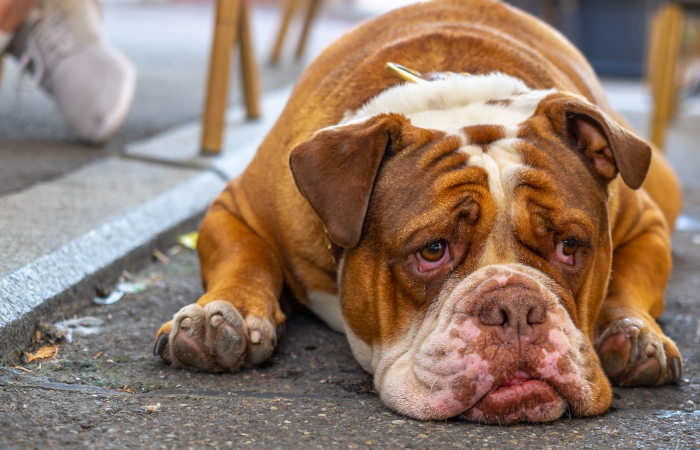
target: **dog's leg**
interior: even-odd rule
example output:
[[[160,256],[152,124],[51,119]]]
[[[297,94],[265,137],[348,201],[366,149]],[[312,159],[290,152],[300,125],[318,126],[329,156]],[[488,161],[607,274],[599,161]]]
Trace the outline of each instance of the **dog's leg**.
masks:
[[[285,319],[278,302],[283,282],[282,270],[277,256],[267,243],[235,215],[235,209],[229,192],[225,191],[212,206],[205,218],[199,233],[198,248],[206,293],[195,303],[186,306],[176,313],[171,321],[164,324],[157,333],[154,352],[171,365],[207,371],[236,371],[243,365],[256,365],[268,358],[272,353]]]
[[[607,297],[603,304],[595,326],[595,343],[606,375],[618,386],[640,386],[659,385],[678,381],[682,373],[682,358],[674,342],[665,335],[655,320],[664,310],[664,292],[671,268],[671,259],[669,230],[655,208],[646,208],[628,229],[614,251],[612,273]]]

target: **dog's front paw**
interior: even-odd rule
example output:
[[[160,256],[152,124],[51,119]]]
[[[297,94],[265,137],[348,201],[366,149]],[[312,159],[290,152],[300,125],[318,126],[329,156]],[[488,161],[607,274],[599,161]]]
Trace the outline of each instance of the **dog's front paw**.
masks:
[[[682,372],[682,359],[675,343],[663,334],[659,334],[645,325],[643,321],[635,318],[624,318],[611,323],[599,337],[597,347],[599,356],[604,370],[609,379],[617,386],[652,386],[676,382],[680,379]]]
[[[273,353],[277,338],[276,328],[270,320],[249,315],[244,318],[238,310],[227,301],[218,300],[207,303],[204,307],[197,304],[189,304],[176,313],[171,321],[163,325],[157,334],[154,353],[173,366],[215,372],[239,370],[242,365],[256,365],[267,359]]]

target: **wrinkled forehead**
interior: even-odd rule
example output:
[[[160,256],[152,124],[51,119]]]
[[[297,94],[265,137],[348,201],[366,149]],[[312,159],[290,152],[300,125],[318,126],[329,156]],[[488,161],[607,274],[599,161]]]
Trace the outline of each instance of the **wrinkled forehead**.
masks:
[[[521,125],[533,115],[542,99],[551,94],[554,90],[531,90],[520,80],[502,73],[495,72],[487,75],[453,76],[444,79],[413,84],[403,84],[383,92],[356,111],[346,113],[342,123],[347,124],[362,121],[379,114],[396,113],[406,116],[412,125],[420,128],[442,132],[445,139],[436,145],[442,149],[433,149],[433,153],[443,154],[458,149],[467,157],[471,166],[481,167],[490,175],[493,181],[503,175],[509,176],[523,164],[522,146],[517,144]],[[499,195],[500,186],[492,183],[493,195]]]
[[[398,86],[382,93],[358,110],[346,114],[344,123],[359,122],[374,115],[385,113],[399,113],[409,118],[413,126],[439,131],[438,138],[429,144],[428,148],[418,149],[412,154],[402,154],[387,163],[388,167],[376,185],[382,210],[392,214],[413,214],[416,209],[426,211],[439,195],[445,203],[459,203],[458,193],[464,192],[465,186],[481,186],[496,205],[504,205],[511,202],[518,186],[524,185],[537,188],[558,204],[563,200],[570,205],[579,204],[582,209],[588,209],[587,200],[575,192],[585,189],[585,178],[590,176],[572,151],[561,151],[562,142],[535,142],[534,136],[545,133],[530,122],[542,100],[554,90],[531,90],[521,80],[499,73],[488,75],[463,77],[457,76],[442,80]],[[411,192],[406,204],[393,195],[397,188]]]

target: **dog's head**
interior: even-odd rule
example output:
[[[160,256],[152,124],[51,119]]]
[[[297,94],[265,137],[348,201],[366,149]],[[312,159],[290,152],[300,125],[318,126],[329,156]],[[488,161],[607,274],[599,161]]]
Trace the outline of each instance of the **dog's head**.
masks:
[[[556,419],[568,410],[577,417],[603,413],[609,406],[612,393],[591,343],[594,322],[606,292],[611,267],[612,249],[608,210],[609,183],[619,174],[628,187],[639,188],[651,161],[650,147],[584,98],[570,93],[531,90],[518,81],[500,74],[465,80],[461,77],[395,88],[350,115],[341,124],[321,130],[292,150],[290,164],[296,185],[323,222],[332,243],[343,249],[339,264],[339,290],[346,331],[355,357],[375,378],[375,385],[383,401],[396,411],[419,419],[442,419],[457,416],[484,422],[547,421]]]

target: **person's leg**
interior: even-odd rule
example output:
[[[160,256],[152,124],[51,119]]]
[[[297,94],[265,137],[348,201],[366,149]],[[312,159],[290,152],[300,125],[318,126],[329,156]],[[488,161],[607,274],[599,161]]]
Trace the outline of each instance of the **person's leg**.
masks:
[[[0,0],[0,30],[7,32],[12,32],[20,25],[38,2],[40,0]]]
[[[5,50],[11,39],[14,31],[25,19],[29,13],[40,0],[0,0],[0,55]]]
[[[20,69],[31,74],[47,94],[52,97],[63,118],[81,139],[93,143],[101,143],[113,136],[123,123],[130,108],[134,93],[136,76],[134,68],[128,59],[108,42],[101,29],[100,16],[97,5],[93,0],[41,0],[15,31],[6,51],[17,58]]]

